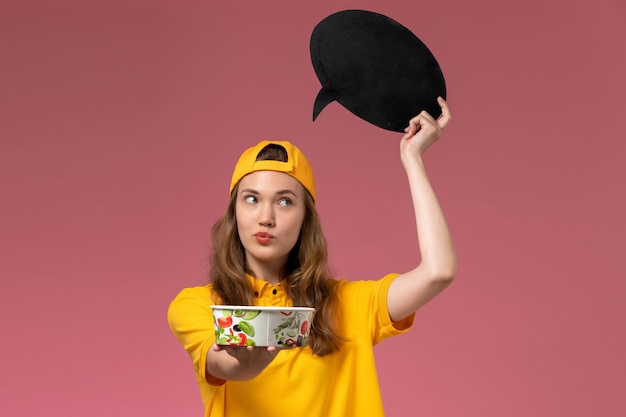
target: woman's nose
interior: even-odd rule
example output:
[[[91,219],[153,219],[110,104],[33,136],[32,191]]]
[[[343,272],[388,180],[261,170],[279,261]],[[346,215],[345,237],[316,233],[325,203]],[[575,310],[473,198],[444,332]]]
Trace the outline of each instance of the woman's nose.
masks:
[[[260,211],[259,216],[259,224],[266,227],[270,227],[274,226],[275,223],[274,214],[273,208],[269,205],[265,205]]]

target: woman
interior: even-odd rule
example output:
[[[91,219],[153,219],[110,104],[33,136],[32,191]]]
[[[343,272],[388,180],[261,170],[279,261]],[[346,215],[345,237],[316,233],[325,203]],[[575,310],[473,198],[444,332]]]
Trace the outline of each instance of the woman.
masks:
[[[449,285],[456,273],[456,255],[446,220],[426,174],[422,159],[423,152],[438,139],[451,117],[446,101],[438,98],[443,113],[437,121],[424,111],[411,120],[400,142],[401,160],[407,174],[415,212],[421,261],[415,269],[401,274],[390,274],[376,281],[336,281],[328,274],[326,245],[315,208],[315,188],[311,166],[299,149],[287,142],[262,142],[244,152],[236,165],[230,187],[231,199],[226,214],[212,227],[213,251],[210,285],[184,289],[169,306],[168,317],[171,329],[192,358],[207,416],[367,416],[384,416],[372,348],[383,339],[407,331],[412,325],[415,312]],[[292,349],[278,349],[274,347],[236,347],[216,345],[210,304],[307,306],[316,308],[307,347]]]

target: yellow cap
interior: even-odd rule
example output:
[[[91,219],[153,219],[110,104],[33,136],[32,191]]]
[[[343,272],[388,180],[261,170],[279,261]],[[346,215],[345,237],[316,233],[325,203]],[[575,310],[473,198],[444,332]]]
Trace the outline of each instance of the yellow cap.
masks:
[[[230,194],[239,181],[245,176],[253,172],[266,170],[286,173],[299,181],[315,200],[316,198],[316,193],[312,168],[309,162],[302,152],[294,145],[287,141],[275,141],[263,140],[253,147],[249,148],[242,153],[235,167],[230,186]],[[286,150],[288,157],[288,162],[269,160],[256,161],[258,155],[266,146],[271,144],[280,145]]]

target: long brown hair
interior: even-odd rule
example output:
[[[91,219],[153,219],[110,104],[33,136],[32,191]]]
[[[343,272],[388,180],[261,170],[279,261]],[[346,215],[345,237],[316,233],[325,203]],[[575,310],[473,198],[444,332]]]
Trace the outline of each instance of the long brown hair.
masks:
[[[331,277],[328,266],[327,244],[321,226],[321,222],[311,195],[305,189],[305,215],[298,240],[290,252],[282,273],[281,284],[294,306],[312,307],[316,309],[312,322],[308,344],[316,355],[323,356],[338,350],[343,340],[338,330],[338,324],[341,311],[334,289],[337,282]],[[251,273],[246,266],[245,252],[237,231],[236,208],[237,185],[233,191],[226,213],[214,224],[211,231],[212,245],[211,269],[209,275],[213,290],[217,295],[221,304],[242,305],[255,305],[254,289],[245,275]],[[259,154],[257,160],[268,159],[285,161],[287,156],[283,148],[278,145],[270,145]]]

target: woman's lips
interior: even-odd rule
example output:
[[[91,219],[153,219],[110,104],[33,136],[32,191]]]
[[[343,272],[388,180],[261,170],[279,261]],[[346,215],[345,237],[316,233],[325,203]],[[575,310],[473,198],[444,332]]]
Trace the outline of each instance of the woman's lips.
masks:
[[[259,232],[254,235],[257,241],[258,242],[262,244],[266,244],[270,242],[273,237],[271,234],[264,232]]]

